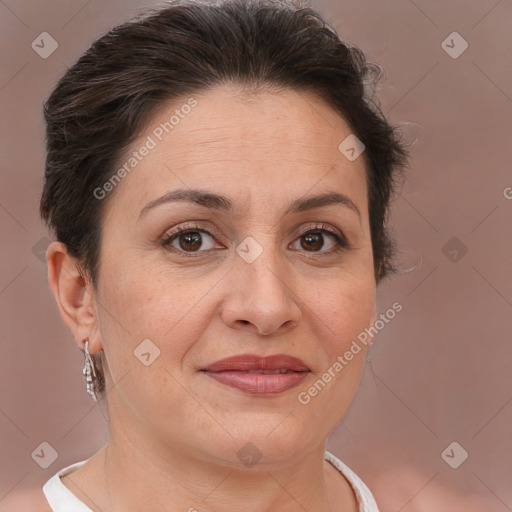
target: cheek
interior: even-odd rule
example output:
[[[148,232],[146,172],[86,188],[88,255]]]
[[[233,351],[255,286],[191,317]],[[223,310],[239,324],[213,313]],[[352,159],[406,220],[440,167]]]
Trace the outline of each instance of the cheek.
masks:
[[[319,364],[315,371],[315,377],[308,387],[298,396],[299,409],[304,406],[311,416],[319,415],[324,418],[326,430],[335,427],[352,402],[358,390],[365,363],[365,356],[370,344],[359,341],[359,337],[370,324],[375,313],[375,299],[376,291],[375,282],[371,279],[351,282],[333,282],[319,295],[315,293],[310,294],[311,321],[314,327],[320,350],[317,352]]]
[[[180,384],[181,380],[179,368],[188,350],[200,334],[206,317],[200,307],[195,307],[201,295],[198,290],[188,291],[179,286],[164,286],[162,282],[147,274],[141,275],[124,267],[126,273],[131,276],[118,279],[112,273],[112,278],[103,288],[102,303],[110,305],[109,311],[102,310],[99,315],[105,355],[108,361],[108,370],[112,385],[119,382],[111,399],[113,409],[122,402],[150,416],[155,414],[155,407],[170,414],[171,405],[174,413],[186,404],[186,397]]]
[[[362,378],[368,346],[358,340],[359,334],[370,325],[375,309],[375,282],[368,278],[351,282],[332,279],[321,294],[310,292],[308,306],[311,310],[308,321],[312,323],[319,350],[315,352],[318,362],[312,379],[297,395],[297,412],[310,418],[316,418],[319,423],[318,430],[324,431],[327,436],[343,418],[356,395]]]
[[[370,292],[359,294],[352,294],[340,296],[336,304],[333,304],[331,316],[332,330],[343,334],[343,339],[340,339],[340,343],[346,344],[349,338],[351,340],[357,337],[364,329],[368,327],[375,311],[375,295]]]
[[[127,265],[116,264],[103,287],[100,300],[102,304],[109,304],[108,311],[100,307],[99,316],[105,351],[110,363],[109,367],[114,378],[118,378],[129,369],[140,370],[140,362],[135,355],[140,351],[164,355],[166,362],[180,362],[193,342],[199,337],[209,319],[204,298],[205,292],[204,283],[195,282],[193,286],[176,279],[171,283],[165,282],[163,277],[140,268],[131,268]]]
[[[346,350],[362,331],[369,326],[375,312],[376,290],[375,281],[369,277],[365,279],[343,280],[333,280],[324,286],[310,289],[307,302],[312,315],[312,322],[321,330],[322,334],[318,336],[323,343],[325,351],[332,357]]]

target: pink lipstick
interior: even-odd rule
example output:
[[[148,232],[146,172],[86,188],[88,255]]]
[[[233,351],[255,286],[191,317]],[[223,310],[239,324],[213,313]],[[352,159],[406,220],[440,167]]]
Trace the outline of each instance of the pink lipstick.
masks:
[[[240,390],[249,394],[276,394],[293,388],[300,384],[310,372],[306,364],[300,359],[284,354],[279,354],[263,357],[251,354],[242,354],[217,361],[202,369],[205,374],[220,383]]]

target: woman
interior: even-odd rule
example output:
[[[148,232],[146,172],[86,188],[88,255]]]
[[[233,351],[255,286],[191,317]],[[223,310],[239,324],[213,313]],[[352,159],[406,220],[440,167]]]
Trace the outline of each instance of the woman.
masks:
[[[56,237],[47,252],[49,282],[63,320],[85,354],[84,373],[89,394],[109,411],[109,442],[90,458],[61,470],[45,484],[38,508],[55,511],[272,511],[378,511],[374,498],[362,480],[324,447],[329,435],[341,421],[357,393],[370,341],[353,345],[376,319],[376,287],[393,269],[394,244],[385,227],[389,199],[407,156],[395,133],[368,95],[373,69],[360,50],[345,44],[313,9],[285,2],[237,0],[211,3],[186,2],[170,3],[117,27],[94,43],[62,78],[45,105],[48,150],[41,213]]]

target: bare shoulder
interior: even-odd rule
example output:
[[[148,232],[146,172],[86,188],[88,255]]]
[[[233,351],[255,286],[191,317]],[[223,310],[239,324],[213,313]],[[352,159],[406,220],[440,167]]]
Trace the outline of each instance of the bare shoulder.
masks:
[[[47,500],[42,488],[33,488],[17,493],[12,492],[2,500],[0,502],[0,512],[53,512]]]

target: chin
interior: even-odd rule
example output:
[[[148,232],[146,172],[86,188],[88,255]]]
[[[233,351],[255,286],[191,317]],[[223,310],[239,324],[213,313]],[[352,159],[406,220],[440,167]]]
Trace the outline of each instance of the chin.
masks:
[[[307,427],[304,423],[299,424],[297,418],[292,415],[280,414],[254,414],[254,421],[248,421],[247,414],[241,413],[240,421],[233,420],[229,422],[228,434],[222,430],[222,435],[210,436],[208,440],[207,450],[215,450],[213,457],[221,460],[226,464],[239,469],[244,466],[251,468],[257,465],[261,468],[270,466],[277,467],[282,463],[289,464],[291,459],[313,447],[323,441],[317,436],[312,440],[309,433],[319,431],[311,426]]]

